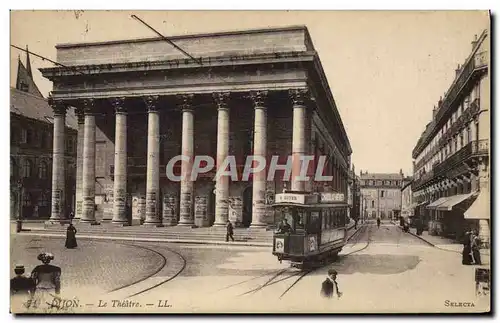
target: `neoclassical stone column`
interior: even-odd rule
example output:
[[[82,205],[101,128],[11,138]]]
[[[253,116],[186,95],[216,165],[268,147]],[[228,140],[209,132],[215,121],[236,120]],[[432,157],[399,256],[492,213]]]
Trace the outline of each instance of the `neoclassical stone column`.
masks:
[[[291,189],[295,191],[304,191],[305,187],[305,182],[295,178],[300,175],[301,168],[301,163],[300,158],[306,154],[306,132],[305,134],[306,127],[306,103],[308,92],[306,89],[295,89],[289,91],[293,106],[293,123],[292,146],[292,157],[293,163],[291,177]]]
[[[191,177],[192,167],[194,155],[194,113],[192,107],[192,103],[193,95],[183,95],[179,98],[182,100],[182,146],[181,150],[183,156],[187,157],[190,161],[182,161],[181,166],[181,175],[182,177],[180,187],[181,196],[180,197],[180,210],[179,225],[194,225],[194,214],[193,205],[194,199],[193,195],[194,191],[194,184],[190,177]]]
[[[93,99],[83,99],[85,120],[84,123],[84,136],[83,159],[82,182],[82,213],[80,222],[85,223],[96,223],[95,214],[95,154],[96,132],[96,124],[95,117],[96,111]]]
[[[127,185],[127,112],[124,105],[125,101],[125,98],[114,98],[110,101],[115,110],[115,147],[114,170],[114,182],[113,205],[113,215],[112,222],[122,225],[128,225],[129,221],[127,217],[126,207]]]
[[[65,121],[67,106],[62,102],[53,100],[52,98],[49,98],[49,103],[52,107],[54,115],[53,132],[53,154],[52,177],[52,190],[51,213],[49,222],[58,222],[65,218],[65,162],[64,158],[65,152]],[[19,202],[22,208],[22,201]]]
[[[82,214],[83,202],[82,180],[83,178],[83,158],[84,136],[84,112],[83,107],[78,107],[76,111],[78,123],[77,146],[76,174],[76,203],[75,210],[74,219],[80,219]]]
[[[147,155],[147,167],[146,190],[146,215],[144,225],[149,226],[161,226],[162,224],[158,208],[160,199],[159,193],[159,180],[160,136],[160,114],[158,106],[158,96],[149,96],[144,98],[144,101],[148,109],[148,132]]]
[[[257,156],[267,157],[267,109],[265,105],[265,100],[268,93],[264,91],[260,91],[256,92],[252,92],[250,95],[254,105],[255,114],[254,123],[254,155]],[[252,217],[251,227],[262,227],[267,225],[266,220],[266,206],[265,202],[266,184],[266,171],[264,170],[253,174]]]
[[[220,167],[229,154],[229,110],[228,105],[229,93],[214,93],[214,99],[217,105],[218,110],[217,133],[217,167]],[[216,187],[215,226],[223,226],[229,218],[229,176],[224,175],[217,178]]]

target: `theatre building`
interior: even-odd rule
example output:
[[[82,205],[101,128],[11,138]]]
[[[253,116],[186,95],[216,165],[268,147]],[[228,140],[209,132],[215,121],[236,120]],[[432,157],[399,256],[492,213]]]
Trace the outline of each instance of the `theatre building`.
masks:
[[[193,57],[186,56],[168,42],[160,38],[57,45],[57,61],[65,66],[41,69],[42,75],[52,81],[54,86],[50,102],[54,111],[55,152],[64,141],[65,133],[62,127],[68,107],[74,107],[81,118],[78,127],[76,191],[76,218],[85,223],[110,221],[119,224],[212,226],[225,224],[228,219],[238,226],[264,227],[274,222],[270,206],[276,193],[284,189],[341,192],[346,196],[351,149],[345,130],[320,61],[307,29],[301,26],[284,28],[169,37],[173,42]],[[284,180],[279,176],[269,181],[265,172],[256,173],[247,181],[223,176],[214,181],[215,169],[201,175],[193,182],[187,177],[177,182],[167,176],[166,167],[172,158],[181,154],[190,158],[191,162],[175,164],[174,174],[189,174],[194,156],[211,155],[219,166],[227,156],[235,156],[239,175],[248,155],[263,156],[269,161],[274,154],[280,156],[279,163],[285,164],[288,156],[323,155],[328,159],[323,174],[334,176],[330,182]],[[57,195],[53,195],[51,220],[56,222],[63,218]],[[63,172],[53,171],[53,191],[65,190]],[[292,180],[299,170],[292,168]]]
[[[412,189],[416,205],[414,214],[428,223],[429,234],[447,236],[461,240],[465,230],[477,229],[484,244],[489,246],[490,228],[490,170],[489,158],[490,128],[490,80],[489,76],[490,44],[488,32],[484,31],[481,35],[472,41],[472,51],[463,64],[458,66],[454,81],[433,110],[431,119],[413,150],[414,166],[414,178]]]

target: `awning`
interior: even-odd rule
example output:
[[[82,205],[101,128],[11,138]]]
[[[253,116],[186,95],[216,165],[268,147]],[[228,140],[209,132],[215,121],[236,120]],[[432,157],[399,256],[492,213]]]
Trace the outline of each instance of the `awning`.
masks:
[[[463,194],[459,194],[452,196],[448,197],[447,201],[437,206],[436,209],[440,211],[451,211],[454,206],[462,202],[471,197],[475,194],[477,194],[477,192],[471,192],[473,193]]]
[[[429,201],[425,201],[420,203],[414,206],[416,207],[414,208],[422,206],[429,203]]]
[[[437,207],[438,206],[446,202],[449,198],[450,197],[442,197],[437,200],[429,204],[426,208],[429,209],[436,209]]]
[[[480,191],[479,195],[473,203],[469,208],[469,209],[464,212],[464,219],[490,219],[490,201],[489,192],[485,191]]]

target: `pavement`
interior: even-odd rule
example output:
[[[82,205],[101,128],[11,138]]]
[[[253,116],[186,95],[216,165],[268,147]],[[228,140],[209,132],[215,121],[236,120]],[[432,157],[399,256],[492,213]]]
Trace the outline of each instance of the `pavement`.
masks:
[[[416,228],[410,228],[409,233],[410,234],[424,241],[430,245],[437,248],[461,254],[463,249],[463,245],[452,239],[440,236],[430,235],[428,231],[423,231],[421,235],[416,235]],[[483,264],[488,265],[490,264],[490,249],[481,249],[480,251]],[[396,223],[391,221],[391,223],[397,227],[402,230],[402,228]]]

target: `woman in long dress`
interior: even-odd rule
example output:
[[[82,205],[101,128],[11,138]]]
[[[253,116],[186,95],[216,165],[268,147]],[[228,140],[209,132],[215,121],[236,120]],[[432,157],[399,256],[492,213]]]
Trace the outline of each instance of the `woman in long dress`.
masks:
[[[75,227],[70,223],[67,229],[67,233],[66,238],[65,247],[69,249],[72,249],[77,247],[76,235],[77,231]]]
[[[60,285],[61,268],[50,264],[54,257],[51,253],[40,253],[37,258],[43,263],[35,267],[31,273],[31,277],[35,284],[35,290],[32,304],[34,308],[48,311],[53,310],[54,300],[59,297],[61,284]]]
[[[466,232],[465,235],[463,242],[462,260],[462,264],[466,265],[470,265],[472,264],[471,247],[471,232]]]

